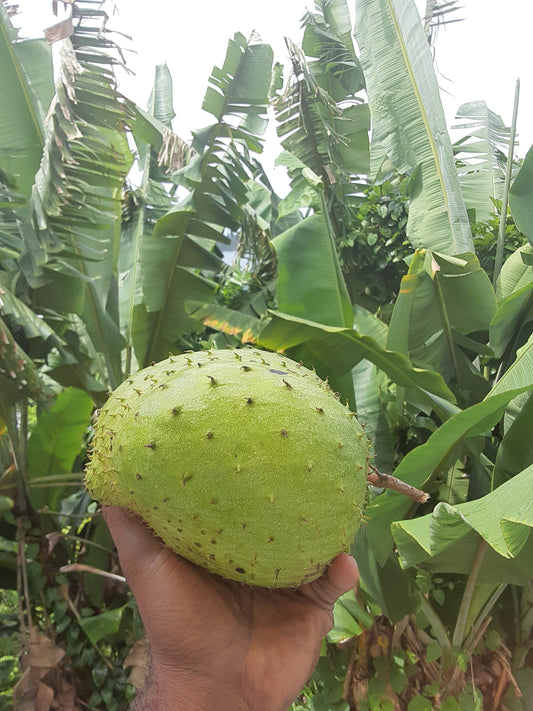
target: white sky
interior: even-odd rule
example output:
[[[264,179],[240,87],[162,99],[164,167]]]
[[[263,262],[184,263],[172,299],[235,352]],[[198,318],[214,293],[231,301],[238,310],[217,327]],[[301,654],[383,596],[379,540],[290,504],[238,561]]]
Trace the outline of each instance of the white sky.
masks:
[[[111,24],[134,38],[131,46],[137,53],[127,53],[128,64],[136,75],[122,79],[121,86],[124,93],[144,107],[150,92],[156,64],[168,63],[174,82],[175,131],[183,138],[189,138],[189,132],[209,123],[211,118],[201,111],[201,104],[213,64],[222,65],[228,40],[238,30],[248,37],[254,29],[273,48],[277,59],[288,66],[284,35],[298,43],[301,39],[300,20],[306,9],[314,9],[314,0],[223,0],[198,0],[186,3],[181,0],[115,0],[116,11]],[[531,34],[533,6],[530,0],[462,0],[463,7],[456,14],[465,19],[440,30],[437,45],[437,67],[448,124],[452,125],[456,109],[465,101],[482,100],[509,125],[511,120],[516,78],[521,78],[521,98],[518,126],[520,144],[517,153],[523,157],[533,142],[533,66],[531,50]],[[38,36],[43,28],[57,21],[51,13],[51,0],[18,0],[22,12],[18,22],[26,36]],[[426,0],[417,0],[417,5],[423,9]],[[126,45],[119,37],[119,44]]]

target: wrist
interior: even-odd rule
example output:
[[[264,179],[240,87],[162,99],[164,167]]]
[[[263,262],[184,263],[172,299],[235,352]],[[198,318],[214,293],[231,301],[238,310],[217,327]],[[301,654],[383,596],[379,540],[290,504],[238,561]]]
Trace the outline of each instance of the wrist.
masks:
[[[219,711],[254,711],[236,689],[229,688],[223,684],[218,684],[211,679],[199,674],[182,670],[178,671],[167,669],[152,670],[145,688],[132,705],[131,711],[206,711],[215,708]]]
[[[264,693],[252,693],[249,699],[243,691],[234,685],[219,681],[195,671],[176,670],[164,667],[152,669],[145,688],[132,705],[130,711],[207,711],[215,708],[219,711],[287,711],[291,702],[277,704]]]

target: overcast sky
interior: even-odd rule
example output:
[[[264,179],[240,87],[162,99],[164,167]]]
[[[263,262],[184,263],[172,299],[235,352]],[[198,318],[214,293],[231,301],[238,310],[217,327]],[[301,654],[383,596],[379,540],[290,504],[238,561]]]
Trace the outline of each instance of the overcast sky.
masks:
[[[254,29],[273,48],[277,60],[287,64],[284,35],[299,43],[301,37],[300,20],[307,7],[313,10],[314,0],[271,0],[260,2],[253,0],[200,0],[185,3],[180,0],[115,0],[116,12],[112,21],[114,26],[131,35],[136,53],[127,53],[128,63],[136,75],[123,78],[121,86],[125,94],[144,106],[149,95],[156,64],[168,63],[174,82],[175,132],[187,139],[189,132],[210,122],[210,118],[200,110],[212,66],[223,62],[228,39],[238,30],[248,37]],[[440,30],[437,45],[437,67],[448,124],[452,125],[456,110],[463,102],[484,99],[490,108],[510,124],[516,78],[521,78],[521,100],[518,126],[520,137],[519,155],[523,157],[533,142],[533,63],[531,57],[531,32],[533,13],[532,0],[462,0],[463,7],[455,15],[465,19]],[[22,13],[18,21],[27,36],[38,36],[43,28],[57,21],[51,13],[51,0],[18,0]],[[419,7],[425,7],[425,0],[416,0]]]

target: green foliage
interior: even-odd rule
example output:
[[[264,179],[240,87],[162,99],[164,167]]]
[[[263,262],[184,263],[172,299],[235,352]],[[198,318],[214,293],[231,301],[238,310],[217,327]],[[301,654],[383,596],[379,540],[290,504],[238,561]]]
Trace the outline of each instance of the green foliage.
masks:
[[[495,200],[494,207],[498,212],[492,213],[487,222],[477,222],[472,225],[475,249],[481,266],[491,279],[495,268],[494,267],[498,234],[499,229],[501,206],[501,201]],[[504,262],[515,252],[521,247],[527,244],[527,240],[523,234],[519,231],[514,221],[512,214],[508,210],[505,229]]]
[[[344,684],[347,668],[347,659],[340,649],[328,646],[326,655],[320,657],[318,664],[307,691],[308,697],[303,708],[310,711],[348,711],[349,707],[343,697]],[[299,711],[296,704],[293,711]]]
[[[17,602],[17,595],[15,591],[9,590],[0,590],[0,711],[8,711],[11,707],[12,689],[22,673],[20,668],[19,657],[21,639],[18,627]]]
[[[365,188],[361,202],[352,222],[352,231],[339,241],[341,265],[352,301],[374,312],[379,308],[381,317],[386,321],[390,315],[390,308],[398,294],[401,280],[408,270],[405,260],[412,252],[406,233],[408,213],[408,199],[405,193],[405,181],[386,182]]]
[[[79,703],[93,709],[125,709],[133,693],[123,663],[143,631],[131,597],[97,572],[119,572],[109,532],[80,482],[92,431],[92,412],[129,373],[172,352],[250,342],[287,353],[317,370],[359,413],[373,442],[374,466],[430,493],[430,501],[419,505],[396,493],[370,487],[367,518],[354,547],[362,576],[361,595],[344,597],[335,608],[335,621],[316,671],[292,711],[405,708],[409,711],[431,709],[480,709],[496,694],[495,663],[510,652],[513,674],[527,697],[531,687],[530,501],[533,454],[531,431],[533,364],[532,152],[515,168],[506,225],[505,262],[495,289],[491,284],[509,130],[481,101],[460,108],[466,134],[453,148],[447,133],[427,34],[411,1],[357,0],[357,54],[346,0],[318,1],[303,19],[303,44],[288,42],[290,75],[283,81],[267,44],[235,34],[221,66],[213,68],[203,105],[213,119],[188,145],[172,132],[172,83],[167,67],[157,67],[152,97],[145,111],[117,93],[115,73],[122,55],[100,26],[104,10],[82,0],[73,5],[75,33],[66,41],[55,101],[45,121],[54,91],[50,50],[40,41],[18,39],[3,4],[0,8],[0,59],[13,69],[2,73],[0,119],[0,569],[2,577],[0,656],[0,709],[21,671],[15,658],[31,629],[44,650],[65,650],[50,676],[75,682]],[[271,102],[292,189],[283,199],[276,195],[259,162]],[[506,706],[522,709],[507,676]],[[433,4],[434,19],[455,8],[452,2]],[[20,608],[12,603],[26,585]],[[135,159],[135,184],[127,172]]]
[[[525,235],[531,244],[533,244],[533,214],[531,206],[531,187],[533,168],[533,149],[530,148],[511,187],[509,198],[510,207],[517,225],[521,232]]]

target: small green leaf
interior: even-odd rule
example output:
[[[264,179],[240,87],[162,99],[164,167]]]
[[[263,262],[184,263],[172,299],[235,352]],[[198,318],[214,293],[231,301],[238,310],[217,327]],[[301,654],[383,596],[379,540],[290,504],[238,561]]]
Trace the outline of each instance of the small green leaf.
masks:
[[[426,658],[429,663],[436,661],[441,658],[442,652],[442,648],[436,641],[432,641],[428,643],[426,650]]]
[[[341,606],[334,608],[334,619],[335,623],[333,628],[327,636],[328,642],[335,644],[342,643],[361,634],[362,629],[346,609]]]
[[[89,709],[96,709],[100,703],[102,699],[100,693],[95,691],[96,692],[93,692],[88,701],[88,705]]]
[[[72,621],[72,617],[66,616],[58,622],[55,627],[55,633],[60,634],[70,627]]]
[[[96,643],[103,638],[117,633],[121,622],[124,606],[107,611],[103,613],[79,620],[80,625],[91,641],[91,642]]]
[[[417,696],[409,702],[407,707],[407,711],[432,711],[432,703],[427,699],[421,696]]]
[[[455,698],[451,696],[446,696],[441,704],[440,711],[462,711],[460,706]]]
[[[114,706],[114,699],[113,692],[109,689],[104,687],[101,691],[102,700],[103,700],[107,707],[107,708],[111,710],[111,707]]]
[[[407,676],[404,669],[396,665],[392,665],[389,676],[392,688],[398,694],[402,693],[406,686],[407,682]]]
[[[92,677],[95,684],[97,688],[102,687],[107,678],[109,670],[104,664],[97,664],[92,670]]]
[[[437,589],[433,590],[433,597],[436,603],[441,606],[444,605],[445,599],[445,595],[443,590],[441,589]]]
[[[0,517],[1,517],[12,509],[14,505],[14,503],[12,499],[6,496],[0,495]]]

